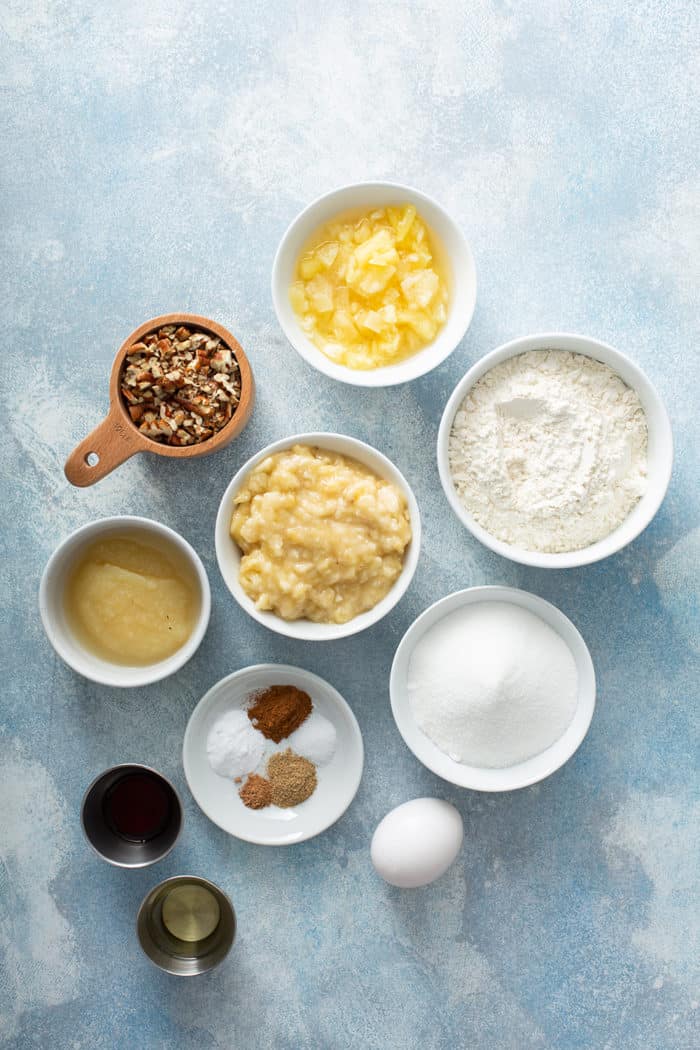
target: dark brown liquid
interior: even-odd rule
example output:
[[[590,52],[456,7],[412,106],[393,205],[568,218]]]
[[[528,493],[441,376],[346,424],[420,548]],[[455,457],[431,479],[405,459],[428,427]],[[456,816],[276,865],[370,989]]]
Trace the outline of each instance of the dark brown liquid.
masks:
[[[136,772],[125,775],[112,786],[105,796],[103,804],[104,816],[109,826],[120,836],[131,841],[144,842],[154,838],[167,827],[171,813],[171,800],[169,791],[159,778],[147,772]]]

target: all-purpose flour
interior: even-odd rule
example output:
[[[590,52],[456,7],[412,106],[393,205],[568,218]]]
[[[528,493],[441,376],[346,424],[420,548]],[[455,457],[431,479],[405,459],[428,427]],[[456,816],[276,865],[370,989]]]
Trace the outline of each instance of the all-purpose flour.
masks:
[[[577,704],[578,676],[574,658],[567,644],[549,625],[529,610],[508,602],[486,601],[458,608],[431,627],[417,644],[409,662],[407,685],[409,703],[418,727],[443,751],[457,761],[480,767],[505,768],[539,754],[561,737],[572,720]]]
[[[495,366],[471,388],[456,413],[449,441],[450,470],[458,497],[482,527],[499,539],[525,549],[551,553],[579,550],[603,538],[621,524],[646,490],[647,428],[645,415],[638,396],[611,368],[587,356],[560,350],[537,350],[524,353]]]

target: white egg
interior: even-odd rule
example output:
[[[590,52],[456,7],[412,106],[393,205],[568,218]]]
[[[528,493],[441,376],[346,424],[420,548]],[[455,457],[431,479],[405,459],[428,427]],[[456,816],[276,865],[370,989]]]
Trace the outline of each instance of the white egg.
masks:
[[[371,843],[371,859],[376,871],[387,882],[400,888],[413,888],[429,884],[444,874],[458,856],[463,840],[463,824],[461,816],[455,807],[445,801],[431,798],[419,798],[401,804],[386,815],[376,828]]]

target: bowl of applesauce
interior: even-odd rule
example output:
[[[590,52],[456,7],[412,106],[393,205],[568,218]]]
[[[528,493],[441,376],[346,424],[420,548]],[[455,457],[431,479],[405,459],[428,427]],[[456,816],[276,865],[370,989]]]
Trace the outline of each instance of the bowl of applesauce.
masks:
[[[282,439],[262,449],[238,471],[222,496],[215,528],[215,543],[218,564],[225,582],[237,602],[253,618],[278,634],[311,641],[333,640],[360,632],[384,617],[402,597],[414,576],[420,549],[421,526],[417,502],[409,484],[394,464],[376,449],[355,438],[333,433],[303,433]]]
[[[476,301],[476,274],[472,252],[458,224],[433,198],[410,187],[384,182],[370,182],[345,186],[315,200],[296,217],[283,236],[272,267],[272,296],[277,318],[292,347],[313,367],[336,380],[359,386],[389,386],[410,381],[438,366],[459,344],[471,323]]]
[[[166,525],[137,516],[115,516],[94,521],[76,530],[61,543],[50,558],[41,580],[39,598],[41,618],[48,638],[58,655],[75,671],[94,682],[119,687],[138,687],[163,679],[181,668],[198,648],[208,625],[211,603],[208,579],[200,558],[187,541]]]

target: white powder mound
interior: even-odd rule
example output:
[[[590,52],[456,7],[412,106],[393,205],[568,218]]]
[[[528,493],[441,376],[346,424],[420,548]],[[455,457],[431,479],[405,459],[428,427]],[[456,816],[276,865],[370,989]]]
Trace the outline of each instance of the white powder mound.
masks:
[[[264,735],[253,727],[246,712],[241,709],[232,709],[221,715],[212,726],[208,734],[206,749],[209,762],[213,770],[222,777],[231,778],[241,777],[253,772],[262,760],[266,745]]]
[[[429,629],[416,646],[409,664],[407,685],[410,708],[419,727],[444,752],[458,762],[485,768],[506,768],[539,754],[561,737],[573,718],[577,702],[578,676],[572,652],[560,636],[534,613],[510,603],[493,601],[466,606],[449,614]]]
[[[455,416],[449,442],[450,470],[458,497],[477,522],[496,538],[524,549],[555,553],[582,549],[610,534],[624,520],[645,492],[647,468],[647,421],[638,396],[613,370],[589,357],[560,350],[536,350],[519,355],[492,368],[468,391]]]
[[[337,735],[334,725],[325,717],[315,711],[287,739],[286,744],[296,753],[306,758],[318,766],[327,764],[333,756],[336,749]]]

